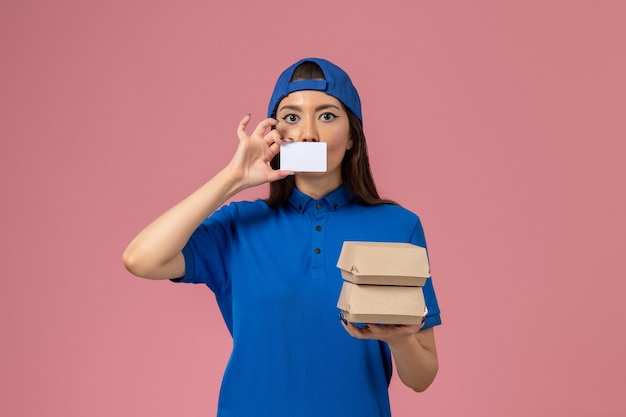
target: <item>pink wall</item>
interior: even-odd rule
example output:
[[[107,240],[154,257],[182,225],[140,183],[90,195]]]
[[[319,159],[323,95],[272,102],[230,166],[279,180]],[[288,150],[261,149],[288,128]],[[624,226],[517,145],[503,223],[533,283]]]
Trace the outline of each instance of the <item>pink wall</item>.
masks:
[[[394,379],[392,389],[394,416],[626,416],[626,357],[624,292],[626,209],[624,156],[626,100],[626,3],[622,1],[421,1],[385,2],[321,0],[306,7],[294,2],[168,0],[44,1],[4,1],[0,6],[0,187],[2,191],[0,315],[0,416],[206,416],[214,414],[218,386],[231,344],[209,291],[199,286],[177,286],[132,278],[121,266],[121,254],[128,241],[148,221],[201,184],[226,163],[236,147],[235,123],[248,111],[261,120],[277,73],[298,58],[317,54],[345,66],[361,92],[373,166],[380,190],[422,216],[430,246],[432,265],[445,323],[437,331],[441,370],[435,383],[425,394],[413,394]]]

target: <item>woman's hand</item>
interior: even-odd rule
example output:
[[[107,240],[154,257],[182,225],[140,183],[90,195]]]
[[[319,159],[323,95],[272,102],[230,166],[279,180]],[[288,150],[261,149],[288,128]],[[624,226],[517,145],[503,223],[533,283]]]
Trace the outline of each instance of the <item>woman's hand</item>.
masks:
[[[340,315],[343,326],[351,336],[361,339],[374,339],[387,342],[393,356],[398,374],[403,383],[417,392],[421,392],[428,388],[433,381],[438,371],[438,362],[433,327],[422,329],[423,323],[419,325],[385,325],[367,324],[367,328],[361,328],[346,320]]]
[[[237,131],[239,139],[239,145],[233,158],[226,168],[232,178],[241,183],[243,188],[253,187],[264,183],[278,180],[294,174],[294,171],[274,170],[270,165],[271,160],[279,153],[281,144],[285,142],[285,138],[281,138],[277,130],[270,128],[278,124],[277,120],[270,118],[261,121],[250,135],[245,131],[251,119],[251,115],[246,115],[239,124]]]
[[[348,321],[342,321],[342,323],[347,332],[353,337],[361,339],[372,339],[384,341],[391,345],[401,344],[414,338],[416,333],[418,333],[422,327],[423,323],[419,325],[389,325],[367,324],[367,327],[359,327]]]

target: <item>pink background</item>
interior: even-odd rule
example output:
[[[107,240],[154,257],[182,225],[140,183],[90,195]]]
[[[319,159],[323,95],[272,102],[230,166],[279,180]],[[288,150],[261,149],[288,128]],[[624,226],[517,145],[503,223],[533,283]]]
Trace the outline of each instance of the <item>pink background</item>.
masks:
[[[444,323],[436,330],[441,367],[437,380],[425,394],[415,394],[394,379],[391,389],[394,416],[626,416],[625,261],[626,204],[624,156],[626,101],[626,1],[420,1],[386,2],[322,0],[315,2],[162,0],[50,1],[3,1],[0,6],[0,188],[1,192],[0,416],[213,416],[218,388],[231,343],[210,292],[204,287],[156,283],[131,277],[122,267],[121,254],[127,243],[146,223],[207,180],[228,161],[236,146],[235,124],[249,111],[260,121],[276,77],[283,68],[304,56],[324,56],[348,70],[362,95],[366,130],[379,191],[419,214],[424,222]],[[241,196],[262,196],[265,188]]]

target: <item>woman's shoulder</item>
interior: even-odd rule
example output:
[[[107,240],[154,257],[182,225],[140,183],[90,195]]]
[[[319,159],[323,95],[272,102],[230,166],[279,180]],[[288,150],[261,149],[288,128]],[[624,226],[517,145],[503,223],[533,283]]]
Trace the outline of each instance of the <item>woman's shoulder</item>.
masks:
[[[226,203],[204,220],[203,227],[212,227],[220,225],[223,227],[237,227],[245,223],[252,221],[258,221],[267,218],[271,208],[262,200],[256,200],[254,201],[233,201]]]
[[[272,209],[261,199],[249,201],[250,200],[234,201],[230,202],[221,207],[219,211],[227,215],[234,215],[239,216],[265,213]]]
[[[374,222],[379,224],[396,225],[403,225],[403,227],[412,227],[420,223],[420,219],[418,215],[412,211],[400,205],[388,203],[381,203],[383,204],[369,205],[357,204],[353,206],[355,219],[359,218],[362,220]]]
[[[368,210],[400,216],[410,218],[418,218],[418,215],[412,211],[402,206],[397,204],[387,203],[381,203],[381,204],[362,206]]]

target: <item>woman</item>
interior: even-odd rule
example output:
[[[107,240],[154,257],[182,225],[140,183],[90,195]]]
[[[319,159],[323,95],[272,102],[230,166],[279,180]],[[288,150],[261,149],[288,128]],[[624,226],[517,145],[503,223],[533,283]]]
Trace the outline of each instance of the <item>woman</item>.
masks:
[[[140,277],[206,284],[214,293],[233,340],[233,349],[222,383],[217,416],[325,416],[389,417],[388,386],[392,370],[391,355],[402,383],[419,392],[431,385],[438,368],[433,326],[440,324],[438,305],[430,278],[424,288],[428,314],[422,326],[360,326],[337,320],[336,303],[343,283],[336,265],[343,241],[394,241],[426,246],[419,217],[407,210],[378,196],[370,171],[358,94],[346,72],[324,59],[308,58],[295,63],[280,75],[270,102],[267,119],[260,122],[250,135],[246,132],[251,116],[244,117],[238,128],[239,145],[231,162],[202,187],[151,223],[132,241],[123,255],[127,270]],[[282,144],[292,141],[319,141],[327,143],[327,172],[295,172],[277,169],[277,157]],[[241,191],[270,181],[270,197],[266,200],[222,204]]]

